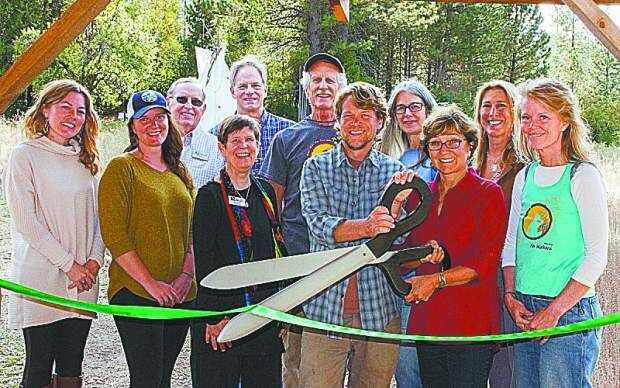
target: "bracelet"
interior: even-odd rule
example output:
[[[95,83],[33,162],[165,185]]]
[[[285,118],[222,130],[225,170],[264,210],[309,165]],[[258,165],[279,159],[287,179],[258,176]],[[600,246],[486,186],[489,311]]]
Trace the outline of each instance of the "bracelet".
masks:
[[[193,279],[194,275],[188,272],[184,271],[182,271],[181,274],[184,274],[188,276]]]
[[[445,276],[443,269],[439,272],[439,280],[438,289],[440,289],[444,288],[447,284]]]
[[[504,293],[504,298],[507,295],[511,295],[516,298],[517,296],[516,292],[512,291],[507,291],[505,292]]]

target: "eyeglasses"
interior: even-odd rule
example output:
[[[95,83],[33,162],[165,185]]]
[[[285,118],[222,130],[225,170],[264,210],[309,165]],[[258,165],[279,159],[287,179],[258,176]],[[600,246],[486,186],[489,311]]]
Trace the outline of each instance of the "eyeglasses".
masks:
[[[424,104],[419,102],[414,102],[408,105],[404,105],[400,104],[395,107],[395,112],[397,115],[401,115],[405,114],[407,108],[411,113],[421,111],[424,106]]]
[[[428,148],[428,150],[433,151],[439,151],[445,145],[447,149],[455,149],[459,148],[462,143],[464,139],[449,139],[448,141],[442,142],[438,140],[429,141],[427,144]]]
[[[185,96],[178,96],[174,99],[180,104],[184,105],[189,101],[187,100],[191,100],[191,104],[196,107],[198,107],[202,106],[204,102],[200,99],[196,98],[191,98],[191,99]]]

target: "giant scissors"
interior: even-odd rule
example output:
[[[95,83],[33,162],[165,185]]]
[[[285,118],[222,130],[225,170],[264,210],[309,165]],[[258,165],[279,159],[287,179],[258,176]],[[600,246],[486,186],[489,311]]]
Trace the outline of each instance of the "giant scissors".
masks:
[[[296,278],[300,279],[259,303],[278,311],[287,312],[341,280],[362,268],[370,265],[377,266],[382,270],[395,292],[403,296],[408,295],[412,287],[402,279],[398,268],[402,263],[420,260],[433,252],[432,246],[419,246],[397,251],[389,250],[396,238],[411,230],[422,223],[430,210],[431,202],[431,194],[426,182],[415,176],[412,181],[404,184],[390,184],[382,196],[380,204],[390,209],[397,195],[404,190],[413,189],[419,194],[420,200],[416,208],[407,216],[396,223],[393,229],[386,233],[380,234],[359,246],[350,247],[228,266],[217,269],[202,279],[200,285],[214,289],[232,289]],[[241,313],[231,319],[223,329],[218,337],[220,343],[232,341],[243,337],[259,329],[269,323],[270,319],[247,313]],[[441,263],[442,269],[447,269],[451,266],[449,257],[444,248],[444,258]]]

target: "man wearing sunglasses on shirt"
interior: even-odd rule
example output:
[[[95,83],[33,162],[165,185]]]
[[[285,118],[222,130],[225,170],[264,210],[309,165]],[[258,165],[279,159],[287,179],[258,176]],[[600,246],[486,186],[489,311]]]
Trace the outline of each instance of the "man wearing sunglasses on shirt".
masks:
[[[260,140],[258,157],[252,168],[252,172],[256,174],[259,172],[268,149],[275,134],[279,131],[287,128],[295,123],[287,119],[275,115],[267,111],[264,107],[264,100],[267,95],[267,70],[265,65],[255,57],[247,56],[232,64],[230,70],[230,91],[237,104],[236,113],[250,116],[259,122],[260,130]],[[219,125],[211,128],[210,132],[217,135]]]
[[[182,133],[184,141],[181,159],[188,169],[192,178],[196,190],[217,176],[224,165],[224,161],[217,147],[218,142],[216,136],[205,131],[195,131],[207,107],[205,101],[206,94],[203,86],[194,78],[181,78],[174,82],[170,87],[167,94],[167,102],[175,127]]]

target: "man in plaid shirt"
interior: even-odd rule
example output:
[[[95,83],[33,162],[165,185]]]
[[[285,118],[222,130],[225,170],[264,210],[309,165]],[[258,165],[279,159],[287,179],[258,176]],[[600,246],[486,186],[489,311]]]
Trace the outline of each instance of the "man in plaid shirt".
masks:
[[[385,99],[379,89],[367,83],[356,82],[339,91],[335,104],[340,133],[342,140],[336,147],[307,160],[304,165],[300,184],[302,213],[307,222],[310,240],[310,251],[321,251],[358,245],[379,234],[389,231],[394,225],[394,219],[387,208],[377,205],[385,187],[396,173],[406,169],[399,161],[377,151],[373,147],[377,135],[386,120]],[[397,363],[399,347],[398,343],[373,341],[358,337],[333,338],[317,331],[305,329],[302,335],[301,360],[301,387],[342,387],[343,381],[334,381],[334,376],[344,377],[347,361],[350,365],[349,386],[389,387]],[[400,332],[400,310],[398,298],[379,269],[375,267],[367,267],[334,285],[304,304],[304,313],[311,319],[344,326],[396,333]]]
[[[255,57],[248,56],[232,64],[230,71],[230,90],[237,103],[236,113],[249,116],[257,120],[260,126],[260,147],[257,159],[252,169],[253,173],[258,174],[270,144],[274,136],[277,132],[295,124],[293,121],[277,116],[267,111],[264,107],[264,100],[267,94],[267,71],[266,66]],[[215,135],[217,135],[219,124],[209,131]]]

